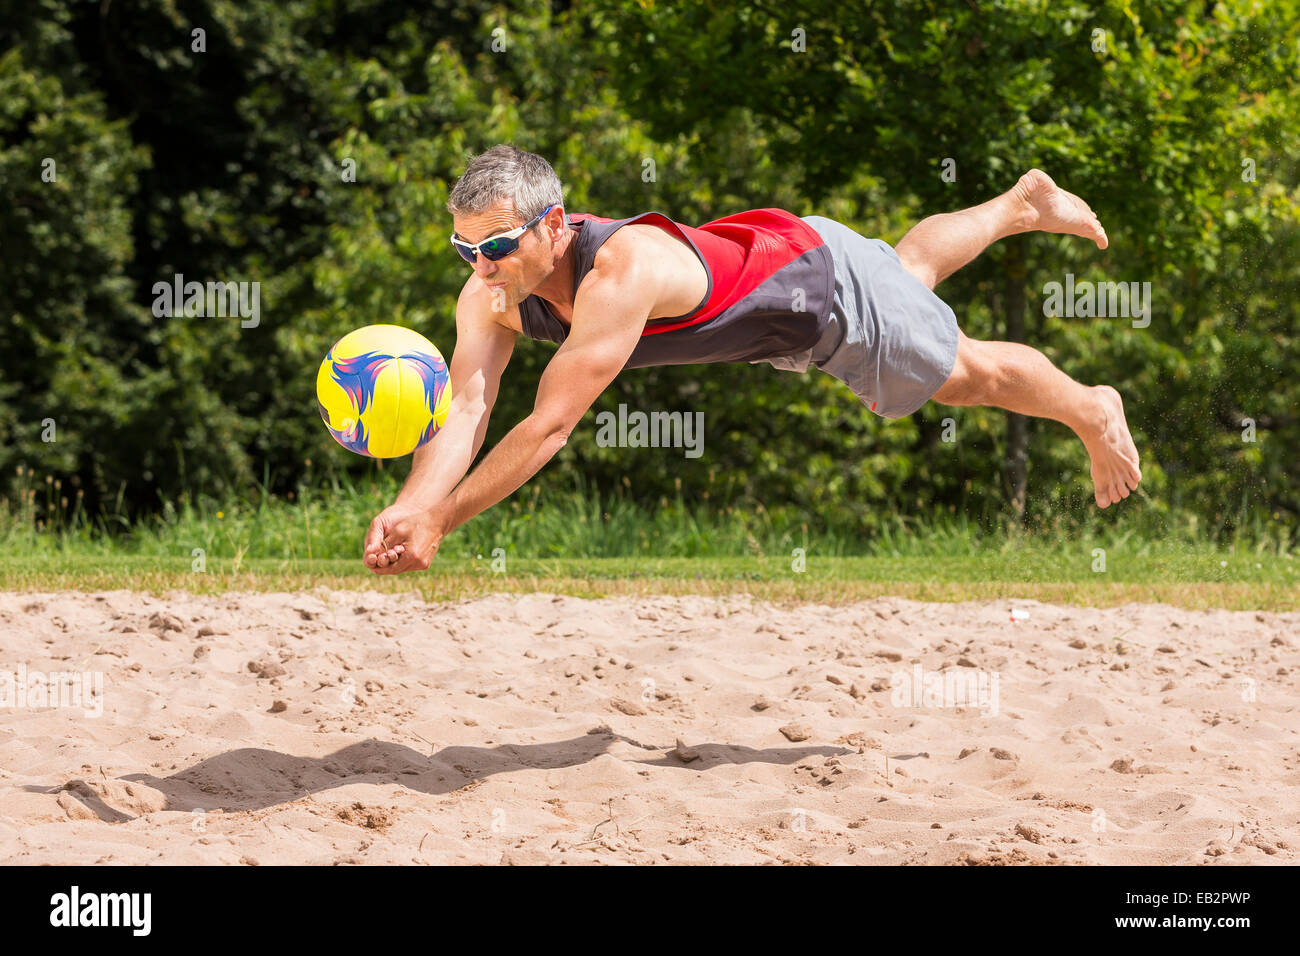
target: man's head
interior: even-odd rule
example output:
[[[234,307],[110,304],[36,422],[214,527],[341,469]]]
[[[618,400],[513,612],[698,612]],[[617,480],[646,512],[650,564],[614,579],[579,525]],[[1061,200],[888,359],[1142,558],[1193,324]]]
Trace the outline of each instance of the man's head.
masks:
[[[493,262],[481,248],[474,253],[473,271],[490,287],[503,291],[507,305],[516,305],[550,276],[566,246],[562,186],[552,167],[542,157],[505,145],[495,146],[473,159],[451,192],[447,207],[453,218],[454,238],[472,246],[532,222],[539,215],[546,213],[538,223],[516,238],[518,249]]]

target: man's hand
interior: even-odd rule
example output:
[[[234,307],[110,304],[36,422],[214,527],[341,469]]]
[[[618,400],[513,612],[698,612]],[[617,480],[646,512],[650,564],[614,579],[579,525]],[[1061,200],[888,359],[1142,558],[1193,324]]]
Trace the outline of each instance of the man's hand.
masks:
[[[377,573],[401,573],[407,571],[428,569],[446,533],[443,507],[437,506],[431,509],[404,504],[394,504],[380,513],[372,522],[365,539],[363,560],[366,566]]]

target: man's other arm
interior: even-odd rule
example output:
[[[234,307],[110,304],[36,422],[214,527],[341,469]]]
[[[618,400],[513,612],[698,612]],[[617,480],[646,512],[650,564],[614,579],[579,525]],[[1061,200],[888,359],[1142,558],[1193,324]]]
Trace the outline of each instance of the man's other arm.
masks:
[[[444,424],[427,444],[414,453],[411,472],[391,507],[374,519],[365,539],[364,556],[376,555],[388,525],[405,514],[431,511],[462,480],[482,445],[503,374],[511,356],[518,333],[498,320],[500,315],[491,311],[491,293],[478,279],[471,279],[463,288],[457,304],[457,336],[449,371],[453,398]]]

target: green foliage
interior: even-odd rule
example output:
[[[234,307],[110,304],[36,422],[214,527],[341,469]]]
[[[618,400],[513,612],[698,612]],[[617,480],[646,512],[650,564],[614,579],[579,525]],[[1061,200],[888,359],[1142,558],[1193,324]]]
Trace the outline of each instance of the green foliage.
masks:
[[[93,515],[110,527],[202,501],[308,492],[395,471],[342,452],[319,425],[313,392],[316,364],[341,333],[375,321],[413,326],[451,354],[464,265],[449,247],[445,197],[469,154],[505,140],[548,156],[565,182],[568,209],[622,217],[652,208],[693,224],[756,205],[829,215],[895,243],[917,217],[984,201],[1036,164],[1097,208],[1113,242],[1106,254],[1072,238],[1027,236],[1026,275],[1010,276],[1002,245],[939,287],[969,335],[1000,338],[1012,282],[1029,290],[1028,339],[1079,380],[1112,382],[1124,394],[1144,460],[1144,489],[1124,507],[1154,528],[1195,519],[1206,533],[1295,527],[1300,510],[1300,352],[1297,348],[1300,242],[1296,136],[1300,4],[1157,2],[819,5],[687,4],[598,0],[583,5],[374,0],[142,0],[128,5],[35,0],[0,23],[0,472],[15,514],[46,523]],[[928,406],[908,421],[881,421],[832,378],[745,365],[643,369],[622,374],[534,485],[549,501],[571,494],[613,496],[652,513],[664,501],[862,540],[943,512],[985,530],[1001,527],[1007,505],[997,483],[1006,449],[1000,412]],[[1029,525],[1109,529],[1126,517],[1095,513],[1083,448],[1057,423],[1031,423]],[[594,415],[618,407],[707,412],[704,457],[596,446]],[[1151,281],[1155,310],[1147,330],[1119,320],[1045,317],[1040,289],[1069,271],[1079,279]],[[154,318],[151,286],[178,273],[202,280],[261,282],[261,324],[245,330],[235,318]],[[551,346],[524,341],[515,349],[484,449],[528,413]],[[25,484],[50,477],[63,489],[42,504]],[[338,534],[359,536],[358,516],[345,508]],[[959,441],[940,441],[942,418],[956,420]],[[1255,420],[1258,442],[1242,441],[1243,418]],[[55,159],[57,181],[41,180],[43,158]],[[939,177],[945,157],[956,160],[956,182]],[[1254,161],[1256,181],[1242,180],[1242,159]],[[193,29],[205,30],[205,50],[192,50]]]
[[[0,475],[13,476],[19,464],[40,461],[43,472],[69,476],[73,501],[85,480],[112,481],[137,469],[132,436],[144,436],[156,414],[163,386],[146,358],[151,346],[147,312],[132,302],[132,284],[125,273],[133,255],[129,197],[145,153],[132,145],[125,122],[108,120],[100,96],[69,91],[58,78],[34,71],[16,48],[0,54],[0,187],[5,214],[0,223],[0,347],[4,369],[0,381]]]

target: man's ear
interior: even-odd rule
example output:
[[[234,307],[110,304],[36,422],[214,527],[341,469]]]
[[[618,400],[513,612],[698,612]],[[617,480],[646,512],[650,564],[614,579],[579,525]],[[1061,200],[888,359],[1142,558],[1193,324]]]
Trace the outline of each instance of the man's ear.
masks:
[[[553,243],[559,241],[567,227],[567,223],[565,211],[563,205],[557,205],[548,215],[546,221],[547,225],[550,230],[551,236]]]

